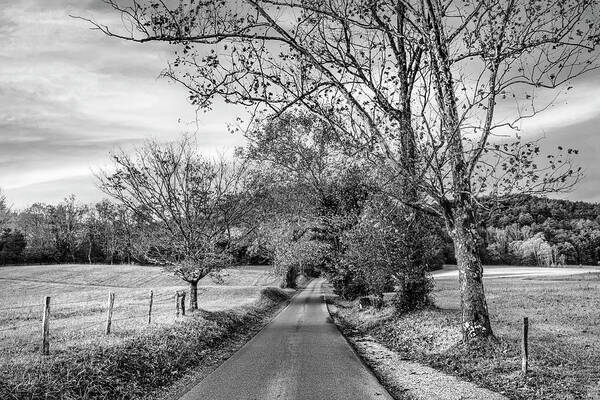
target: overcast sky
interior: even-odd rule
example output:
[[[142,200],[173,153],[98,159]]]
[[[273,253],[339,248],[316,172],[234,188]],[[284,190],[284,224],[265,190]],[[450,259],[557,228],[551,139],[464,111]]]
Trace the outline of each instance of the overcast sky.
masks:
[[[109,23],[118,24],[117,16],[105,8],[100,0],[0,0],[0,185],[11,204],[18,208],[40,201],[54,203],[73,192],[83,202],[98,200],[102,195],[96,189],[91,173],[107,162],[108,152],[121,146],[126,148],[149,138],[167,139],[175,138],[183,132],[198,132],[198,141],[208,152],[227,151],[241,140],[228,134],[226,123],[232,115],[219,108],[213,113],[200,115],[197,125],[195,110],[187,103],[186,92],[180,87],[157,77],[169,61],[170,52],[165,46],[135,44],[108,38],[96,31],[91,31],[85,22],[70,18],[69,14],[90,16]]]
[[[118,24],[117,16],[105,8],[100,0],[0,0],[0,184],[10,204],[20,208],[39,201],[55,203],[73,192],[83,202],[95,201],[102,197],[95,187],[92,171],[107,163],[108,152],[120,146],[129,147],[149,138],[164,140],[176,137],[183,132],[198,132],[198,140],[207,152],[225,151],[242,142],[240,138],[228,134],[226,123],[232,119],[232,111],[221,106],[211,113],[200,115],[196,125],[194,109],[187,103],[185,90],[157,77],[171,56],[167,46],[133,44],[108,38],[96,31],[91,31],[85,22],[69,18],[69,14],[92,16],[104,22]],[[574,192],[562,197],[579,200],[600,201],[600,171],[597,167],[600,154],[600,73],[594,73],[574,84],[575,88],[549,111],[524,124],[522,133],[529,137],[546,136],[546,148],[562,145],[581,149],[579,163],[587,175]]]

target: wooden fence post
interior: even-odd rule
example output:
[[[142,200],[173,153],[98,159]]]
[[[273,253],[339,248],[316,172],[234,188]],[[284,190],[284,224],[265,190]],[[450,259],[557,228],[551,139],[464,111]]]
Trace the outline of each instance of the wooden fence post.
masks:
[[[114,299],[115,295],[114,292],[109,292],[108,304],[107,309],[107,317],[105,334],[107,335],[110,334],[111,327],[112,313],[113,313]]]
[[[181,293],[181,306],[182,316],[185,316],[185,303],[186,293],[185,291]]]
[[[150,291],[149,305],[148,314],[148,324],[152,323],[151,322],[151,318],[153,302],[153,292],[151,289]]]
[[[180,313],[180,292],[178,291],[177,290],[175,294],[176,310],[176,317],[179,317]]]
[[[43,307],[42,330],[42,355],[49,355],[49,326],[50,310],[50,306],[51,296],[45,296],[44,301]]]
[[[528,317],[523,318],[522,341],[522,347],[521,345],[522,355],[521,372],[525,375],[528,371]]]

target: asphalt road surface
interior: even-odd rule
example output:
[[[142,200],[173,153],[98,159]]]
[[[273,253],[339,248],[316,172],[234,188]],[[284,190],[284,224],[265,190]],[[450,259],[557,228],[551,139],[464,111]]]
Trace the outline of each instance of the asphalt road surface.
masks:
[[[296,400],[370,400],[392,400],[392,398],[357,356],[331,320],[323,298],[326,288],[324,280],[319,279],[311,282],[306,289],[293,298],[290,304],[273,321],[223,364],[183,396],[181,400],[268,400],[273,399]]]

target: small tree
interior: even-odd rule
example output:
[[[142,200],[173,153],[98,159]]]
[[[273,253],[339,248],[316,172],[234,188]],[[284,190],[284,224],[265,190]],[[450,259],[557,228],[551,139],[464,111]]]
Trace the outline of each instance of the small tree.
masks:
[[[151,262],[161,265],[167,270],[190,284],[190,308],[197,309],[198,280],[229,265],[233,262],[228,252],[231,236],[228,230],[245,216],[243,206],[248,204],[244,191],[244,166],[234,163],[229,163],[223,158],[211,160],[201,156],[196,152],[190,139],[185,138],[177,142],[164,145],[151,141],[138,148],[133,155],[121,151],[111,156],[114,170],[99,172],[98,177],[101,190],[125,205],[145,221],[144,235],[138,239],[137,246]]]
[[[95,205],[94,208],[88,217],[88,224],[96,227],[100,246],[104,257],[104,261],[113,264],[117,253],[119,240],[118,231],[119,215],[116,205],[105,199]],[[90,229],[88,235],[92,236],[94,232]]]
[[[42,203],[35,203],[24,210],[20,212],[16,221],[17,228],[24,233],[27,243],[24,256],[27,262],[40,263],[48,263],[57,261],[56,246],[54,235],[52,233],[52,215],[53,207]]]
[[[87,206],[78,204],[75,195],[69,195],[62,202],[55,206],[48,206],[50,230],[52,234],[56,251],[56,255],[61,262],[76,262],[76,253],[80,246],[87,238],[84,221],[84,217],[88,210]]]

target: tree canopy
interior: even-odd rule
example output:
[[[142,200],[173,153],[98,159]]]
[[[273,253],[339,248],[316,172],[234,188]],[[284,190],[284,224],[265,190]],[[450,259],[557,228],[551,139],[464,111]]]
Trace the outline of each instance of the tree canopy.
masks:
[[[303,1],[256,0],[199,2],[192,0],[181,0],[170,3],[152,0],[132,0],[128,7],[114,0],[106,0],[123,18],[125,30],[89,21],[108,35],[139,42],[162,41],[175,45],[175,56],[163,74],[187,87],[191,103],[208,110],[216,99],[249,107],[253,121],[281,115],[286,111],[300,109],[326,124],[341,145],[385,171],[396,199],[413,208],[442,217],[454,244],[460,275],[463,312],[463,334],[466,341],[492,335],[483,288],[481,263],[477,242],[477,198],[483,194],[498,197],[513,193],[542,193],[569,189],[581,174],[572,165],[573,149],[568,148],[545,159],[538,159],[539,147],[534,143],[523,142],[514,132],[522,119],[533,116],[547,107],[536,94],[541,90],[557,89],[599,65],[597,47],[600,41],[599,4],[597,0],[381,0]],[[512,135],[512,140],[496,139],[496,135]]]

